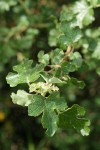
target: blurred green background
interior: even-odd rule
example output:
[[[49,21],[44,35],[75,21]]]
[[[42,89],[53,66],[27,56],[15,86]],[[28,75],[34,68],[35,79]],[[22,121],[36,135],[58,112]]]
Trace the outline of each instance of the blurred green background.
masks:
[[[11,88],[7,85],[5,77],[7,76],[8,72],[12,70],[12,66],[16,64],[26,57],[35,61],[36,63],[37,59],[37,55],[40,50],[45,50],[45,53],[51,51],[53,48],[53,43],[55,39],[53,30],[51,29],[55,28],[55,18],[59,18],[60,12],[63,5],[69,7],[76,1],[74,0],[22,0],[0,0],[0,150],[99,150],[100,148],[100,78],[96,71],[96,62],[100,65],[100,60],[91,59],[88,54],[84,54],[84,58],[88,56],[87,62],[91,68],[87,69],[87,65],[76,73],[73,75],[85,81],[86,86],[83,90],[79,90],[79,89],[71,85],[66,90],[62,90],[66,98],[68,105],[70,106],[75,103],[77,103],[86,108],[88,119],[89,117],[91,121],[91,131],[89,137],[83,137],[78,133],[73,130],[63,131],[59,131],[51,138],[45,135],[45,132],[42,127],[40,122],[40,118],[28,117],[27,113],[27,109],[17,105],[13,104],[10,97],[10,93],[17,90],[19,87]],[[94,28],[98,28],[100,24],[99,19],[100,15],[98,7],[94,9],[95,16],[95,21],[88,27]],[[21,84],[21,88],[23,87]],[[24,89],[26,88],[24,85]]]

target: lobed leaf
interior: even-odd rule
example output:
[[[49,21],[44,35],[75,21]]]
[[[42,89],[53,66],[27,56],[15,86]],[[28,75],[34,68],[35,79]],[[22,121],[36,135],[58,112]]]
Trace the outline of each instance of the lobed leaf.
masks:
[[[44,54],[43,50],[42,52],[41,50],[38,54],[38,58],[39,62],[45,65],[49,64],[49,55],[48,54]]]
[[[69,129],[73,128],[77,130],[78,131],[80,131],[83,136],[86,135],[86,136],[89,135],[89,130],[90,132],[88,125],[89,127],[90,123],[89,120],[86,119],[81,116],[84,116],[85,112],[84,108],[76,104],[75,104],[70,108],[69,108],[64,112],[59,114],[59,118],[58,125],[59,127],[65,129]]]
[[[76,42],[82,37],[81,33],[81,29],[80,31],[79,27],[75,26],[76,27],[71,26],[71,24],[66,21],[64,21],[60,24],[59,31],[60,29],[60,33],[58,39],[58,43],[59,43],[61,48],[66,48],[66,47],[71,45]]]
[[[54,92],[51,94],[46,98],[43,98],[45,97],[39,95],[35,95],[33,96],[33,100],[31,104],[29,104],[28,109],[28,115],[31,116],[37,116],[41,114],[42,112],[42,121],[41,119],[43,126],[43,127],[47,129],[47,133],[49,136],[53,136],[57,129],[57,125],[58,117],[57,112],[56,114],[55,110],[57,111],[61,111],[65,110],[66,106],[67,108],[66,101],[64,99],[59,96],[58,92]]]
[[[27,60],[27,59],[25,60],[20,64],[13,67],[13,70],[18,73],[14,73],[10,72],[7,76],[6,78],[8,85],[9,83],[11,87],[17,86],[18,84],[25,83],[30,84],[28,83],[36,81],[39,77],[40,75],[39,73],[44,69],[44,65],[40,64],[41,65],[36,65],[35,68],[33,68],[31,67],[32,63],[32,60]]]
[[[73,10],[74,10],[75,15],[76,13],[77,23],[81,29],[84,25],[88,25],[94,21],[94,12],[92,8],[93,7],[90,7],[86,1],[82,0],[78,2],[76,2],[76,3]]]

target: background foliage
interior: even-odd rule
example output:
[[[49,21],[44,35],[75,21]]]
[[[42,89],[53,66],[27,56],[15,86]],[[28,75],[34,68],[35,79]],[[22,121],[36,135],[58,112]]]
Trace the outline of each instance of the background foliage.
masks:
[[[52,150],[79,149],[83,150],[88,149],[92,149],[99,150],[100,140],[99,142],[100,122],[99,116],[100,98],[100,82],[99,84],[100,76],[100,41],[99,12],[100,0],[82,0],[84,1],[76,0],[67,0],[58,1],[50,0],[35,0],[37,1],[29,0],[1,0],[0,3],[0,71],[0,149],[5,150],[11,149],[12,150],[22,150],[26,149],[31,150]],[[9,95],[12,91],[15,92],[19,89],[27,89],[27,85],[19,85],[14,88],[10,88],[7,84],[5,79],[9,71],[11,71],[13,66],[21,62],[25,58],[33,59],[35,65],[37,61],[38,61],[44,64],[48,64],[48,57],[52,57],[51,63],[53,64],[60,63],[64,56],[64,52],[60,50],[65,48],[74,43],[75,54],[70,57],[71,62],[68,68],[66,68],[66,62],[62,64],[63,71],[70,73],[70,76],[76,78],[85,82],[86,86],[82,90],[81,87],[83,85],[78,83],[75,79],[71,80],[76,84],[70,84],[61,87],[61,93],[65,98],[69,107],[76,103],[84,106],[87,112],[88,117],[91,121],[91,131],[89,137],[83,137],[78,133],[73,130],[62,131],[60,130],[51,138],[45,135],[40,122],[40,118],[28,117],[27,114],[27,109],[19,106],[12,103]],[[50,56],[44,55],[44,53],[50,54]],[[59,36],[59,39],[56,38]]]

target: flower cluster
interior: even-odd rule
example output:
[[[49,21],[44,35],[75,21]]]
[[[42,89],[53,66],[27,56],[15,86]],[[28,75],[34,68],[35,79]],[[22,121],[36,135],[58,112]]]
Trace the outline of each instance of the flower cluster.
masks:
[[[52,91],[57,91],[60,89],[58,87],[50,83],[40,82],[36,83],[32,83],[30,86],[30,92],[35,92],[42,95],[43,96],[44,96],[48,93],[52,93]]]

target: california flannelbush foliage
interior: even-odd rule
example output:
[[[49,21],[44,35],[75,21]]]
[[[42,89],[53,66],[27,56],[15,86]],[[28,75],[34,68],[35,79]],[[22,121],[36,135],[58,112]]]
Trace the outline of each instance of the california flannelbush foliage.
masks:
[[[26,0],[25,1],[21,0],[13,1],[15,0],[4,0],[0,2],[1,27],[0,30],[1,33],[0,38],[1,43],[0,44],[1,49],[0,52],[1,65],[0,68],[1,76],[8,73],[6,80],[10,87],[16,87],[11,94],[11,96],[13,103],[23,106],[28,107],[28,115],[41,118],[41,122],[43,127],[46,131],[47,135],[57,137],[55,136],[63,131],[61,130],[66,130],[66,132],[70,132],[69,136],[74,129],[79,132],[84,136],[89,135],[90,129],[90,120],[84,117],[85,113],[85,108],[91,114],[92,108],[92,104],[89,108],[90,102],[89,104],[90,99],[94,99],[95,107],[100,105],[99,102],[100,99],[99,94],[99,88],[98,81],[100,73],[100,30],[98,21],[98,9],[100,5],[100,0],[81,0],[65,2],[57,2],[45,0],[38,1]],[[5,85],[5,81],[1,80],[1,89]],[[90,115],[91,120],[97,117]],[[67,147],[62,146],[62,150]],[[14,70],[11,72],[12,65]],[[91,146],[91,147],[95,147],[95,144]],[[61,149],[59,145],[57,149]],[[8,69],[5,68],[9,65]],[[56,143],[54,147],[57,147]],[[88,148],[87,146],[84,148]]]

